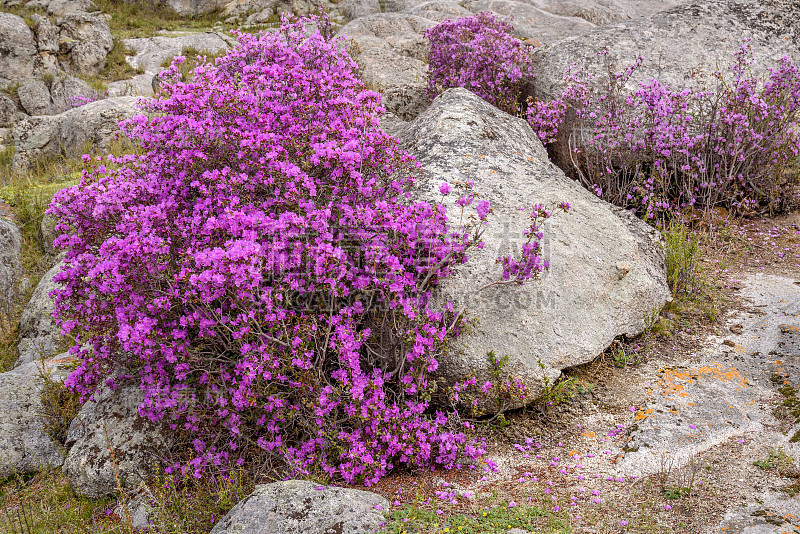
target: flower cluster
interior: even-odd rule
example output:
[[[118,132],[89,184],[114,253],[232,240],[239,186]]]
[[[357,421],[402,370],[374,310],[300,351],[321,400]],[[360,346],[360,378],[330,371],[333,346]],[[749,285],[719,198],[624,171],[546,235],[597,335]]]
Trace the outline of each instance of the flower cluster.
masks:
[[[693,206],[708,208],[723,206],[743,211],[758,209],[777,211],[790,209],[796,202],[784,172],[800,154],[800,137],[794,129],[800,107],[800,74],[789,58],[783,58],[763,81],[751,72],[752,54],[745,41],[737,51],[729,74],[717,69],[712,78],[713,82],[677,91],[654,79],[641,83],[633,92],[626,89],[633,74],[641,65],[641,57],[623,72],[612,72],[609,61],[608,83],[602,86],[579,64],[565,72],[566,89],[556,100],[529,105],[528,120],[543,142],[554,142],[559,125],[567,126],[573,168],[583,184],[610,202],[636,210],[647,218],[680,211]],[[574,110],[574,116],[565,121],[567,109]]]
[[[60,192],[49,209],[59,220],[57,246],[67,250],[64,269],[56,278],[64,287],[54,292],[59,325],[74,336],[81,363],[66,384],[85,397],[114,372],[138,380],[145,395],[139,414],[155,421],[163,421],[187,439],[193,454],[169,467],[200,478],[210,466],[242,465],[246,459],[277,459],[298,473],[319,472],[351,482],[373,483],[396,465],[457,467],[461,456],[476,458],[484,451],[466,439],[458,420],[431,407],[439,358],[448,340],[462,331],[462,314],[430,297],[439,282],[478,242],[491,207],[480,200],[469,224],[450,226],[441,203],[412,202],[409,192],[417,164],[379,126],[380,98],[356,77],[357,66],[338,41],[307,28],[320,21],[313,17],[294,22],[284,19],[279,32],[237,36],[240,44],[214,63],[199,64],[191,81],[180,81],[177,61],[164,75],[163,91],[142,106],[149,113],[122,123],[124,131],[141,145],[143,155],[89,159],[80,185]],[[474,196],[465,191],[456,203],[469,206]],[[451,194],[450,185],[442,184],[441,194]],[[537,263],[533,257],[520,260],[526,265]]]
[[[425,35],[430,41],[428,76],[428,96],[432,99],[447,89],[457,87],[468,89],[488,102],[509,113],[515,113],[518,108],[518,102],[524,80],[532,77],[532,59],[522,42],[513,36],[513,28],[509,23],[499,19],[490,13],[485,12],[476,15],[455,20],[446,20],[426,31]]]

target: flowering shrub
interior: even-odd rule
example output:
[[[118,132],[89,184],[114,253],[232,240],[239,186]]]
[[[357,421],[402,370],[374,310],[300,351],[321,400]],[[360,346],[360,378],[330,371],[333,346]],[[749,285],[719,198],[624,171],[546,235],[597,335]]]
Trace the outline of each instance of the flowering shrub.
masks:
[[[488,102],[509,113],[516,113],[524,77],[532,77],[532,60],[521,41],[513,36],[513,26],[489,13],[485,12],[469,17],[444,21],[426,31],[425,35],[430,41],[427,96],[432,99],[447,89],[457,87],[468,89]]]
[[[279,32],[238,36],[240,44],[213,64],[199,64],[190,82],[178,81],[179,61],[165,74],[164,91],[143,106],[151,117],[138,116],[122,124],[127,134],[142,144],[142,156],[90,160],[79,186],[60,192],[49,210],[59,218],[57,246],[67,249],[64,270],[56,277],[65,287],[54,292],[59,324],[74,334],[82,365],[66,380],[69,387],[86,397],[114,371],[139,380],[145,395],[140,414],[189,436],[193,457],[169,466],[200,478],[208,467],[238,465],[260,454],[280,459],[299,473],[320,472],[352,482],[373,483],[395,465],[453,467],[461,454],[476,459],[483,450],[467,441],[457,420],[431,408],[439,355],[462,327],[462,310],[434,307],[431,291],[478,241],[491,209],[487,201],[475,202],[467,184],[457,184],[457,204],[464,209],[477,204],[470,222],[451,228],[442,205],[408,200],[415,164],[379,126],[380,98],[355,77],[357,65],[334,39],[303,27],[315,17],[292,23],[285,19]],[[524,258],[504,260],[504,283],[522,283],[547,268],[539,256],[537,221],[550,213],[536,206]],[[442,196],[454,193],[449,184],[441,184]]]
[[[783,58],[763,82],[751,72],[752,54],[746,41],[738,50],[729,74],[716,71],[713,86],[676,91],[654,79],[641,83],[635,91],[626,91],[625,85],[641,64],[641,58],[623,72],[615,74],[609,67],[609,83],[599,88],[582,66],[575,66],[565,73],[566,88],[560,97],[551,102],[530,104],[527,119],[544,143],[552,142],[569,109],[575,111],[575,120],[571,122],[570,150],[574,170],[585,185],[610,202],[636,210],[647,218],[679,211],[690,206],[709,208],[724,206],[743,211],[755,209],[786,210],[794,206],[793,184],[787,182],[785,170],[800,154],[800,138],[795,125],[800,107],[800,74],[789,58]]]

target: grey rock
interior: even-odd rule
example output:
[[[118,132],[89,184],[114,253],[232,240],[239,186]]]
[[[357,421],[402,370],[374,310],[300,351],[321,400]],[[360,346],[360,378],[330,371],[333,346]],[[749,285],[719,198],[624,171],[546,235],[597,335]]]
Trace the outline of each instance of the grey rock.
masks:
[[[14,166],[18,169],[25,169],[34,163],[39,157],[62,155],[75,156],[88,145],[100,150],[105,150],[119,131],[118,122],[123,119],[129,118],[137,113],[138,97],[117,97],[92,102],[53,116],[31,117],[17,123],[14,129],[14,139],[15,147]]]
[[[50,91],[46,84],[40,80],[32,80],[21,86],[18,90],[18,96],[23,109],[30,115],[49,115],[53,113],[54,108],[51,101]]]
[[[113,391],[105,384],[82,408],[69,427],[67,434],[67,445],[72,444],[61,468],[77,494],[93,498],[98,498],[114,494],[117,485],[115,471],[123,488],[132,488],[156,473],[159,468],[159,459],[164,457],[165,451],[171,442],[161,423],[154,423],[138,415],[138,406],[143,400],[143,393],[137,384],[121,385]]]
[[[90,0],[35,0],[26,4],[27,7],[46,10],[50,15],[58,17],[70,14],[79,13],[89,13],[98,11],[97,6]]]
[[[356,58],[361,70],[362,78],[369,87],[383,94],[383,106],[390,112],[405,120],[410,120],[423,110],[429,102],[425,95],[427,66],[424,61],[427,55],[428,46],[423,34],[426,29],[434,25],[433,21],[412,15],[396,13],[387,13],[358,18],[340,29],[338,34],[343,35],[358,45]]]
[[[97,94],[87,83],[76,77],[63,75],[56,78],[53,82],[50,88],[50,93],[54,108],[57,113],[69,110],[81,103],[77,98],[81,97],[93,100],[97,98]]]
[[[180,15],[185,16],[195,15],[208,13],[216,10],[223,9],[229,0],[165,0],[163,3]]]
[[[511,23],[515,30],[515,36],[530,40],[535,44],[550,44],[570,36],[582,34],[594,28],[593,24],[581,18],[557,15],[543,10],[527,3],[511,0],[472,0],[464,3],[464,7],[475,13],[486,11],[505,17],[509,16],[513,17]]]
[[[398,13],[387,13],[362,17],[345,25],[339,33],[356,42],[362,50],[374,47],[383,48],[389,48],[399,54],[422,61],[426,61],[429,48],[428,42],[423,33],[429,28],[436,24],[432,21],[413,15]]]
[[[226,3],[221,16],[227,17],[254,14],[252,13],[261,12],[267,9],[271,9],[274,10],[279,0],[233,0]]]
[[[18,82],[32,77],[37,66],[38,52],[35,38],[33,33],[22,18],[13,14],[0,12],[0,85],[4,85],[10,82]]]
[[[113,38],[108,21],[102,13],[89,14],[91,13],[76,12],[78,13],[69,13],[56,20],[60,29],[59,40],[60,52],[66,55],[65,67],[80,75],[97,75],[104,68],[106,57],[113,47]]]
[[[257,486],[252,494],[240,502],[212,529],[211,534],[266,534],[271,533],[298,534],[321,534],[335,532],[354,534],[374,533],[385,520],[382,511],[390,509],[388,501],[375,493],[359,490],[328,486],[320,486],[310,481],[290,480]]]
[[[7,313],[11,305],[15,303],[17,296],[17,286],[21,271],[21,232],[15,223],[11,219],[4,217],[0,212],[0,318]]]
[[[137,75],[132,78],[109,83],[107,87],[107,93],[109,97],[128,96],[152,96],[154,92],[153,83],[155,75],[146,73]]]
[[[419,3],[413,2],[409,5],[403,7],[402,11],[411,14],[431,20],[438,23],[446,19],[455,19],[472,15],[472,13],[460,4],[454,1],[448,0],[432,0]],[[404,0],[390,0],[390,5]]]
[[[684,368],[663,370],[658,383],[654,385],[654,398],[640,411],[640,419],[631,431],[627,454],[616,463],[619,474],[643,476],[659,472],[665,457],[675,469],[685,466],[690,458],[732,438],[744,435],[765,437],[773,420],[760,404],[774,392],[770,378],[776,374],[785,375],[794,387],[800,386],[800,367],[792,342],[792,333],[800,331],[800,287],[790,278],[758,273],[744,278],[740,295],[754,305],[753,311],[743,311],[729,319],[728,325],[742,325],[741,333],[709,338],[700,354],[700,363]],[[789,446],[790,433],[783,438],[783,446]],[[781,441],[769,439],[771,446],[778,446]]]
[[[581,18],[595,25],[603,25],[639,17],[648,16],[683,3],[686,0],[528,0],[531,4],[547,12],[560,16]]]
[[[484,250],[470,251],[470,262],[460,266],[440,284],[440,297],[466,309],[467,318],[477,319],[477,326],[457,340],[439,366],[445,380],[462,380],[476,371],[479,381],[489,378],[488,352],[510,357],[505,370],[527,386],[531,397],[542,393],[545,379],[556,379],[563,369],[593,360],[619,335],[635,335],[647,328],[649,318],[659,311],[670,295],[666,282],[664,243],[661,234],[626,211],[614,207],[577,185],[554,166],[526,121],[503,113],[465,89],[451,89],[438,96],[427,110],[404,128],[398,139],[423,167],[422,175],[418,182],[418,198],[436,202],[441,196],[437,189],[442,182],[473,181],[477,197],[490,201],[494,211],[484,237]],[[572,212],[557,214],[544,225],[543,257],[551,266],[538,280],[519,286],[495,286],[479,293],[477,289],[500,279],[502,268],[495,262],[498,256],[519,252],[530,221],[526,212],[536,203],[549,204],[563,200],[572,204]],[[450,221],[460,221],[460,210],[451,199],[445,201]]]
[[[58,29],[51,21],[48,17],[36,14],[31,17],[35,24],[35,29],[37,45],[39,52],[56,53],[59,51],[59,33]]]
[[[55,323],[53,316],[54,308],[54,302],[50,292],[60,287],[52,278],[61,271],[62,264],[58,263],[49,270],[41,279],[24,310],[20,320],[18,349],[19,357],[16,362],[15,367],[51,357],[56,351],[61,336],[60,329]]]
[[[136,55],[128,59],[129,63],[135,68],[142,68],[148,74],[156,74],[163,69],[162,64],[166,61],[182,54],[183,50],[190,47],[201,52],[215,54],[228,49],[236,43],[229,36],[216,32],[206,32],[204,33],[190,34],[174,37],[157,36],[153,37],[129,39],[125,40],[125,46],[135,51]]]
[[[380,0],[345,0],[336,5],[347,21],[351,21],[358,18],[376,14],[384,12],[379,1]]]
[[[0,94],[0,126],[9,126],[15,124],[17,117],[17,105],[11,99],[4,95]]]
[[[42,363],[37,362],[24,365],[5,373],[0,373],[0,480],[15,474],[22,474],[34,472],[44,468],[61,466],[64,456],[62,448],[47,435],[41,415],[41,406],[42,373],[47,372],[52,380],[63,381],[68,374],[66,365],[73,360],[67,355],[62,355]]]
[[[381,128],[387,133],[396,137],[404,130],[408,123],[391,113],[387,113],[379,118]]]

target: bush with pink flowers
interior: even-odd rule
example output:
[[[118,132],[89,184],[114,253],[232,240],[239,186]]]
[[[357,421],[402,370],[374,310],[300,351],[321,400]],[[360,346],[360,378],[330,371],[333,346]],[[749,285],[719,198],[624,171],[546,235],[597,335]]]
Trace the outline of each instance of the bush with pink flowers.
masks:
[[[783,58],[763,79],[751,71],[753,59],[748,43],[744,42],[736,52],[730,69],[713,72],[712,82],[681,90],[672,89],[655,79],[642,83],[633,92],[625,88],[641,63],[641,57],[623,72],[614,72],[609,66],[607,84],[598,84],[582,65],[575,65],[565,73],[565,89],[556,100],[529,104],[527,118],[544,143],[553,142],[570,109],[574,114],[568,125],[569,151],[572,157],[572,169],[583,184],[608,201],[635,210],[647,219],[677,213],[689,207],[709,209],[721,206],[739,211],[787,211],[798,205],[795,190],[798,178],[787,171],[797,162],[800,151],[800,133],[797,126],[800,107],[800,72],[789,58]]]
[[[521,41],[513,36],[513,26],[487,11],[473,16],[444,21],[426,31],[425,35],[430,42],[428,77],[428,96],[432,99],[449,88],[461,87],[469,90],[500,109],[512,114],[518,112],[519,98],[526,78],[532,77],[532,60],[529,52]]]
[[[139,412],[153,421],[163,420],[190,444],[191,454],[169,466],[200,478],[208,468],[278,460],[296,473],[320,473],[350,482],[373,483],[396,465],[454,467],[462,457],[477,458],[483,451],[464,436],[464,422],[435,409],[437,360],[464,323],[461,310],[435,305],[430,293],[479,240],[491,210],[487,202],[479,202],[469,226],[450,227],[442,204],[411,201],[409,193],[417,164],[379,126],[380,98],[356,77],[357,66],[338,41],[306,28],[311,19],[283,23],[279,32],[238,36],[240,44],[213,64],[200,64],[190,82],[178,81],[178,63],[165,74],[164,91],[143,106],[148,113],[122,125],[129,136],[142,144],[142,155],[92,160],[79,186],[60,192],[49,210],[60,220],[57,246],[67,250],[55,306],[60,325],[75,336],[81,363],[66,385],[86,397],[104,380],[137,379],[146,396]],[[503,258],[504,283],[523,283],[547,267],[540,257],[538,220],[550,213],[536,206],[524,258]],[[454,194],[465,209],[474,203],[467,183],[454,190],[442,183],[442,195]]]

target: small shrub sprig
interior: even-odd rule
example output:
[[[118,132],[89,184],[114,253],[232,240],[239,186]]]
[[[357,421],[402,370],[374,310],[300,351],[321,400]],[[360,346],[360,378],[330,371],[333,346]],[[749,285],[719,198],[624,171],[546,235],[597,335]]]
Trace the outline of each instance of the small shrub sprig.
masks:
[[[430,42],[427,95],[432,99],[448,89],[458,87],[467,89],[504,111],[514,115],[518,109],[518,102],[524,80],[532,77],[532,59],[524,44],[513,36],[513,26],[486,11],[473,16],[444,21],[426,31],[425,36]]]
[[[175,462],[167,470],[200,478],[211,468],[238,466],[253,458],[279,459],[294,472],[372,484],[396,465],[455,467],[461,457],[478,458],[484,450],[468,441],[458,420],[432,408],[439,359],[449,340],[463,331],[463,314],[430,294],[479,241],[492,207],[475,199],[468,186],[455,192],[448,183],[440,184],[443,198],[454,193],[461,209],[476,209],[464,223],[451,228],[443,204],[410,201],[416,163],[379,127],[380,97],[356,77],[357,66],[338,40],[307,29],[320,21],[312,17],[293,22],[284,19],[278,32],[238,36],[240,44],[223,57],[198,66],[191,81],[179,81],[179,60],[164,75],[163,92],[143,105],[149,116],[138,116],[122,124],[127,135],[141,143],[143,155],[89,159],[80,185],[60,192],[49,209],[59,219],[57,246],[67,249],[64,269],[56,278],[64,287],[54,292],[59,325],[74,335],[81,364],[66,384],[85,398],[115,371],[139,381],[145,396],[139,414],[155,421],[164,420],[191,443],[191,458]],[[540,257],[538,223],[550,212],[536,206],[522,258],[501,260],[506,282],[520,283],[535,278],[547,265]]]
[[[787,170],[800,155],[800,138],[795,125],[800,107],[800,74],[797,67],[785,56],[763,81],[750,70],[754,57],[746,40],[736,52],[729,73],[717,69],[710,86],[674,90],[655,79],[642,83],[633,92],[626,89],[631,77],[642,64],[642,57],[622,72],[614,72],[608,61],[608,84],[600,87],[582,65],[574,65],[565,74],[566,89],[554,101],[530,103],[527,110],[527,119],[544,143],[552,143],[569,110],[574,110],[574,121],[568,121],[572,166],[583,184],[610,202],[635,210],[647,219],[680,212],[689,207],[711,208],[722,206],[742,212],[757,210],[775,212],[790,210],[796,203],[792,181],[787,179]]]

